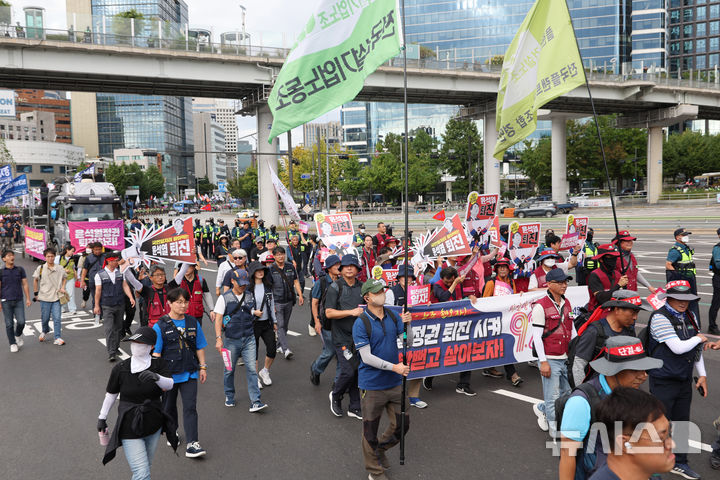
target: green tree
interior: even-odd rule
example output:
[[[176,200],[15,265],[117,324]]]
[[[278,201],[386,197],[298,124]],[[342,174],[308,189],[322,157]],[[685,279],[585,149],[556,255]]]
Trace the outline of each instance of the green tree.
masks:
[[[502,55],[496,55],[486,60],[485,63],[487,65],[500,66],[503,64],[504,60],[504,56]]]
[[[230,179],[228,182],[228,190],[232,197],[243,200],[246,204],[250,203],[253,198],[258,192],[258,174],[257,167],[253,166],[249,166],[242,174]]]
[[[453,192],[467,193],[477,188],[477,184],[482,184],[482,174],[478,175],[476,167],[479,159],[483,159],[483,143],[478,132],[476,122],[469,120],[452,118],[446,125],[446,129],[442,136],[442,147],[438,164],[441,171],[457,177],[457,181],[453,185]],[[472,169],[472,183],[468,184],[468,152]]]
[[[403,186],[401,165],[399,159],[393,153],[385,152],[373,159],[370,165],[362,171],[362,177],[365,183],[372,193],[379,193],[384,195],[386,201],[398,200]],[[379,146],[383,145],[379,142]]]
[[[348,157],[340,160],[340,166],[342,173],[338,186],[341,193],[346,197],[355,198],[359,195],[367,190],[365,179],[362,175],[363,168],[360,162],[354,157]]]
[[[133,32],[131,24],[134,18],[134,32],[136,36],[140,36],[142,34],[144,25],[144,14],[133,8],[129,10],[119,13],[113,16],[111,29],[115,35],[119,37],[114,40],[118,43],[130,44],[131,42],[130,38]]]
[[[211,184],[207,176],[198,179],[198,194],[201,195],[210,194],[218,187],[214,184]]]
[[[674,179],[680,176],[687,180],[701,174],[720,170],[720,136],[706,136],[699,132],[686,131],[678,134],[671,134],[663,144],[663,174]]]
[[[6,143],[4,138],[0,138],[0,166],[9,164],[14,166],[15,164],[14,159],[11,153],[7,147]]]
[[[144,173],[144,181],[141,187],[141,199],[148,199],[151,195],[155,197],[161,197],[165,192],[165,180],[158,168],[154,165],[150,165]]]
[[[523,144],[523,148],[518,154],[520,162],[519,167],[525,173],[535,186],[538,191],[542,192],[549,191],[551,186],[551,139],[548,137],[543,137],[535,144],[530,140],[525,140]]]

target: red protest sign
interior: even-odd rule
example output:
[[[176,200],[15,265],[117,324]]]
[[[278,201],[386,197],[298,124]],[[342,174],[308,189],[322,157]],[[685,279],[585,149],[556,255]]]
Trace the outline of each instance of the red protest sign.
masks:
[[[377,280],[382,280],[387,287],[391,287],[397,285],[397,278],[399,270],[398,268],[388,269],[383,269],[381,266],[377,265],[373,267],[371,273],[373,278]]]
[[[46,243],[47,235],[45,230],[36,229],[28,227],[25,227],[25,238],[24,245],[26,254],[41,260],[45,260],[43,253],[46,247]]]
[[[577,234],[579,244],[583,243],[586,239],[587,235],[587,230],[589,226],[589,217],[577,217],[571,214],[567,215],[566,230],[566,234]]]
[[[170,226],[158,229],[153,228],[148,229],[144,226],[137,230],[133,230],[128,238],[132,246],[122,251],[123,258],[130,260],[134,264],[142,260],[148,267],[152,260],[163,264],[167,260],[172,260],[177,262],[192,263],[196,262],[195,248],[192,221],[191,217],[184,219],[176,218]]]
[[[522,261],[528,259],[532,259],[540,243],[540,233],[541,223],[519,224],[518,222],[514,222],[510,225],[508,234],[509,238],[508,250],[512,259],[514,260],[519,258]]]
[[[480,194],[474,191],[469,194],[465,214],[465,218],[470,228],[479,232],[484,229],[488,230],[492,220],[497,214],[497,209],[499,198],[499,194]]]
[[[446,217],[445,211],[444,209],[434,215],[433,216],[432,218],[439,221],[444,221]]]
[[[431,258],[461,256],[465,256],[471,254],[471,250],[464,228],[457,213],[451,219],[447,219],[443,222],[443,226],[435,230],[427,239],[422,252],[425,257]]]
[[[349,253],[353,245],[354,229],[352,223],[351,215],[348,211],[343,213],[330,214],[316,213],[314,218],[318,235],[325,245],[339,255]]]
[[[430,297],[431,285],[427,284],[425,285],[411,285],[408,290],[408,306],[421,305],[426,304],[430,302]]]

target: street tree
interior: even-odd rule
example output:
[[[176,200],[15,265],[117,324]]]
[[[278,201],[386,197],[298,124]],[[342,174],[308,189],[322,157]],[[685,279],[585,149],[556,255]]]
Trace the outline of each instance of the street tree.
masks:
[[[475,122],[471,120],[453,118],[448,121],[445,131],[442,136],[442,148],[440,154],[439,163],[440,170],[457,177],[457,181],[453,185],[453,192],[467,193],[476,188],[478,184],[482,184],[482,171],[478,179],[477,164],[479,159],[483,159],[483,145]],[[472,170],[472,182],[469,186],[468,178],[469,162]],[[468,152],[471,157],[469,161]]]

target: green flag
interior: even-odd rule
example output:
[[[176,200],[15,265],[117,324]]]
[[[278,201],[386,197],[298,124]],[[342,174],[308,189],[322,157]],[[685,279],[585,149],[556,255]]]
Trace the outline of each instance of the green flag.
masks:
[[[519,29],[504,57],[497,98],[496,117],[497,141],[494,152],[495,158],[502,159],[505,150],[530,135],[536,128],[537,110],[550,101],[571,91],[585,82],[585,76],[573,29],[565,0],[536,0]]]
[[[321,0],[319,6],[307,24],[285,62],[275,82],[268,102],[274,117],[269,141],[286,131],[314,119],[355,98],[362,88],[366,77],[400,51],[402,35],[397,0]]]

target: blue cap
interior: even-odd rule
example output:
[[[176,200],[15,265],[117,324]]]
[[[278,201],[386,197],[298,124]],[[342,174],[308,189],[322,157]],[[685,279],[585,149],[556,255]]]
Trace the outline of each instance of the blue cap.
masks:
[[[243,269],[236,269],[230,272],[231,280],[233,280],[240,286],[245,286],[249,285],[249,279],[247,271]]]
[[[341,265],[340,269],[341,269],[346,266],[354,266],[359,270],[361,269],[360,264],[357,256],[353,254],[347,254],[342,256]]]
[[[568,276],[562,269],[558,268],[554,268],[549,271],[546,276],[546,280],[549,284],[549,282],[563,282],[567,280],[572,280],[572,276]]]
[[[327,269],[339,263],[341,263],[341,260],[339,256],[335,255],[329,255],[325,260],[324,264],[324,268]]]
[[[400,264],[398,267],[398,273],[397,278],[405,277],[406,275],[411,278],[415,279],[416,278],[414,274],[413,268],[409,268],[406,264]]]

